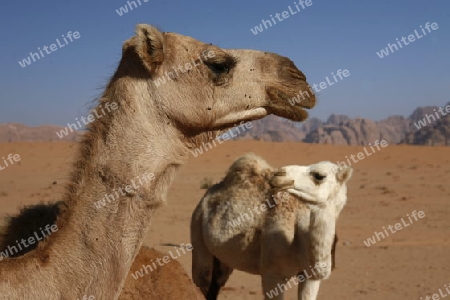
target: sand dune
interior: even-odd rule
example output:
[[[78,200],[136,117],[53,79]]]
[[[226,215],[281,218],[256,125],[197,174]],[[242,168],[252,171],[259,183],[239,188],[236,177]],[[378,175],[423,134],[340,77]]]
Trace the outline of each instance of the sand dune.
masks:
[[[339,243],[337,251],[337,268],[329,280],[323,283],[320,294],[320,299],[417,299],[436,292],[450,281],[450,217],[450,208],[448,204],[450,197],[450,147],[388,146],[353,165],[355,172],[349,186],[349,200],[338,222]],[[172,248],[161,244],[180,244],[189,242],[189,222],[192,211],[205,191],[199,188],[204,177],[219,180],[236,157],[247,152],[253,152],[264,157],[274,166],[290,164],[308,164],[322,160],[344,161],[345,157],[362,151],[363,147],[319,145],[296,143],[274,143],[251,141],[229,141],[195,158],[192,156],[177,178],[169,195],[169,203],[157,213],[145,243],[168,253]],[[77,145],[63,142],[17,143],[0,144],[0,157],[5,157],[11,153],[20,155],[21,161],[0,171],[0,215],[17,212],[20,205],[60,199]],[[250,300],[262,298],[259,277],[235,271],[219,299],[239,299]],[[393,225],[414,211],[424,211],[425,217],[369,247],[362,242],[389,225]],[[178,259],[190,274],[190,255],[184,255]],[[296,291],[290,289],[288,299],[295,299]]]

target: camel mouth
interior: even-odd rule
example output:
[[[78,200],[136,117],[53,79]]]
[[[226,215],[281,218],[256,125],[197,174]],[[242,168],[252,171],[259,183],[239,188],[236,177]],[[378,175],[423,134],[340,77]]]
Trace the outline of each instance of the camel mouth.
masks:
[[[316,103],[315,97],[311,97],[314,99],[310,99],[310,98],[305,101],[304,101],[299,104],[298,105],[303,108],[306,109],[311,109],[315,107]]]
[[[293,191],[293,190],[297,192],[296,194],[298,198],[302,201],[312,204],[320,204],[321,202],[313,197],[312,195],[307,192],[294,188],[292,189],[287,190],[289,191]]]
[[[267,95],[272,102],[273,105],[286,105],[286,107],[295,108],[301,108],[307,110],[313,108],[316,104],[316,96],[311,92],[307,83],[302,85],[307,88],[301,88],[295,95],[292,91],[287,92],[285,88],[283,89],[278,88],[274,87],[267,87],[266,90]]]
[[[299,201],[306,203],[310,205],[316,206],[320,206],[324,203],[323,202],[317,199],[312,195],[306,191],[300,190],[296,188],[290,188],[286,191],[295,197],[299,199]]]
[[[287,177],[287,173],[285,170],[281,169],[274,173],[269,181],[270,186],[273,191],[281,191],[296,187],[295,186],[295,182],[294,180]]]
[[[281,101],[284,103],[292,105],[290,106],[300,107],[304,109],[310,109],[314,107],[316,103],[315,99],[315,95],[310,96],[309,93],[306,99],[303,95],[301,90],[297,94],[289,93],[289,94],[279,88],[273,87],[267,87],[266,92],[269,98],[276,103],[277,102]],[[301,102],[296,99],[300,99],[301,97]]]
[[[309,116],[309,115],[306,109],[302,107],[294,106],[296,107],[289,106],[271,105],[273,106],[266,107],[266,110],[271,114],[284,118],[288,119],[295,122],[302,122],[306,120]]]

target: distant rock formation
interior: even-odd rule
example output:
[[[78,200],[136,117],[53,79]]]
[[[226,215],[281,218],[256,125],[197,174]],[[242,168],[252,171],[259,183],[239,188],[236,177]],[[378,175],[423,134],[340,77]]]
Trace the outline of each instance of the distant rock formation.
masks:
[[[409,127],[409,121],[401,116],[393,116],[379,122],[375,122],[368,119],[359,118],[351,119],[346,116],[340,116],[332,115],[324,125],[308,133],[303,142],[312,143],[348,145],[366,145],[377,140],[386,140],[390,144],[396,144],[402,140]]]
[[[407,133],[401,143],[417,145],[438,146],[450,146],[450,114],[443,115],[433,107],[432,107],[424,111],[423,109],[419,108],[414,111],[410,118],[414,118],[414,129]],[[443,107],[450,107],[450,103]]]
[[[336,115],[332,115],[323,125],[307,133],[303,141],[309,143],[335,144],[348,145],[365,145],[373,143],[377,140],[385,140],[390,144],[395,144],[402,143],[418,145],[449,145],[450,137],[450,132],[448,126],[450,115],[445,116],[439,113],[440,119],[435,115],[440,107],[432,106],[416,108],[408,119],[401,116],[392,116],[378,122],[360,118],[351,119],[346,116]],[[424,125],[418,129],[418,123]],[[450,105],[449,102],[444,108]],[[431,115],[435,116],[434,120]]]
[[[67,135],[60,139],[56,133],[65,128],[51,125],[46,125],[35,127],[29,127],[23,124],[15,123],[8,123],[4,124],[0,124],[0,143],[23,142],[50,141],[77,141],[82,132],[71,132]]]
[[[241,135],[236,139],[249,139],[267,141],[272,141],[281,142],[288,141],[301,142],[305,138],[306,134],[312,130],[315,130],[323,124],[323,122],[316,118],[312,118],[300,123],[281,118],[274,116],[268,116],[266,118],[252,122],[253,126],[250,130],[246,131],[245,135]]]

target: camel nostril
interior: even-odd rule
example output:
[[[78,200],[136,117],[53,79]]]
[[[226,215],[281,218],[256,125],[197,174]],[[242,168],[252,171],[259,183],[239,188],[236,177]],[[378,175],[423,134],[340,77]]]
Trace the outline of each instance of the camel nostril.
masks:
[[[306,81],[306,77],[296,66],[293,61],[288,58],[284,57],[281,57],[279,61],[278,69],[278,73],[280,77],[288,80],[290,79],[294,79],[304,81]]]

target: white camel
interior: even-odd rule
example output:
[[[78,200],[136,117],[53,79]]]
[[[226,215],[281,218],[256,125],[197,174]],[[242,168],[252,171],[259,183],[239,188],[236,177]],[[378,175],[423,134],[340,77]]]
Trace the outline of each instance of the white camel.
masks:
[[[335,227],[337,219],[346,202],[347,196],[346,182],[351,178],[352,168],[341,168],[330,162],[322,162],[308,166],[286,166],[277,171],[256,155],[248,154],[234,161],[223,180],[209,189],[194,211],[191,222],[191,237],[193,248],[193,259],[192,270],[193,280],[208,300],[217,299],[221,287],[223,287],[234,269],[262,276],[262,283],[265,299],[284,299],[284,291],[293,286],[298,285],[298,299],[309,300],[317,298],[320,281],[329,277],[334,263]]]

